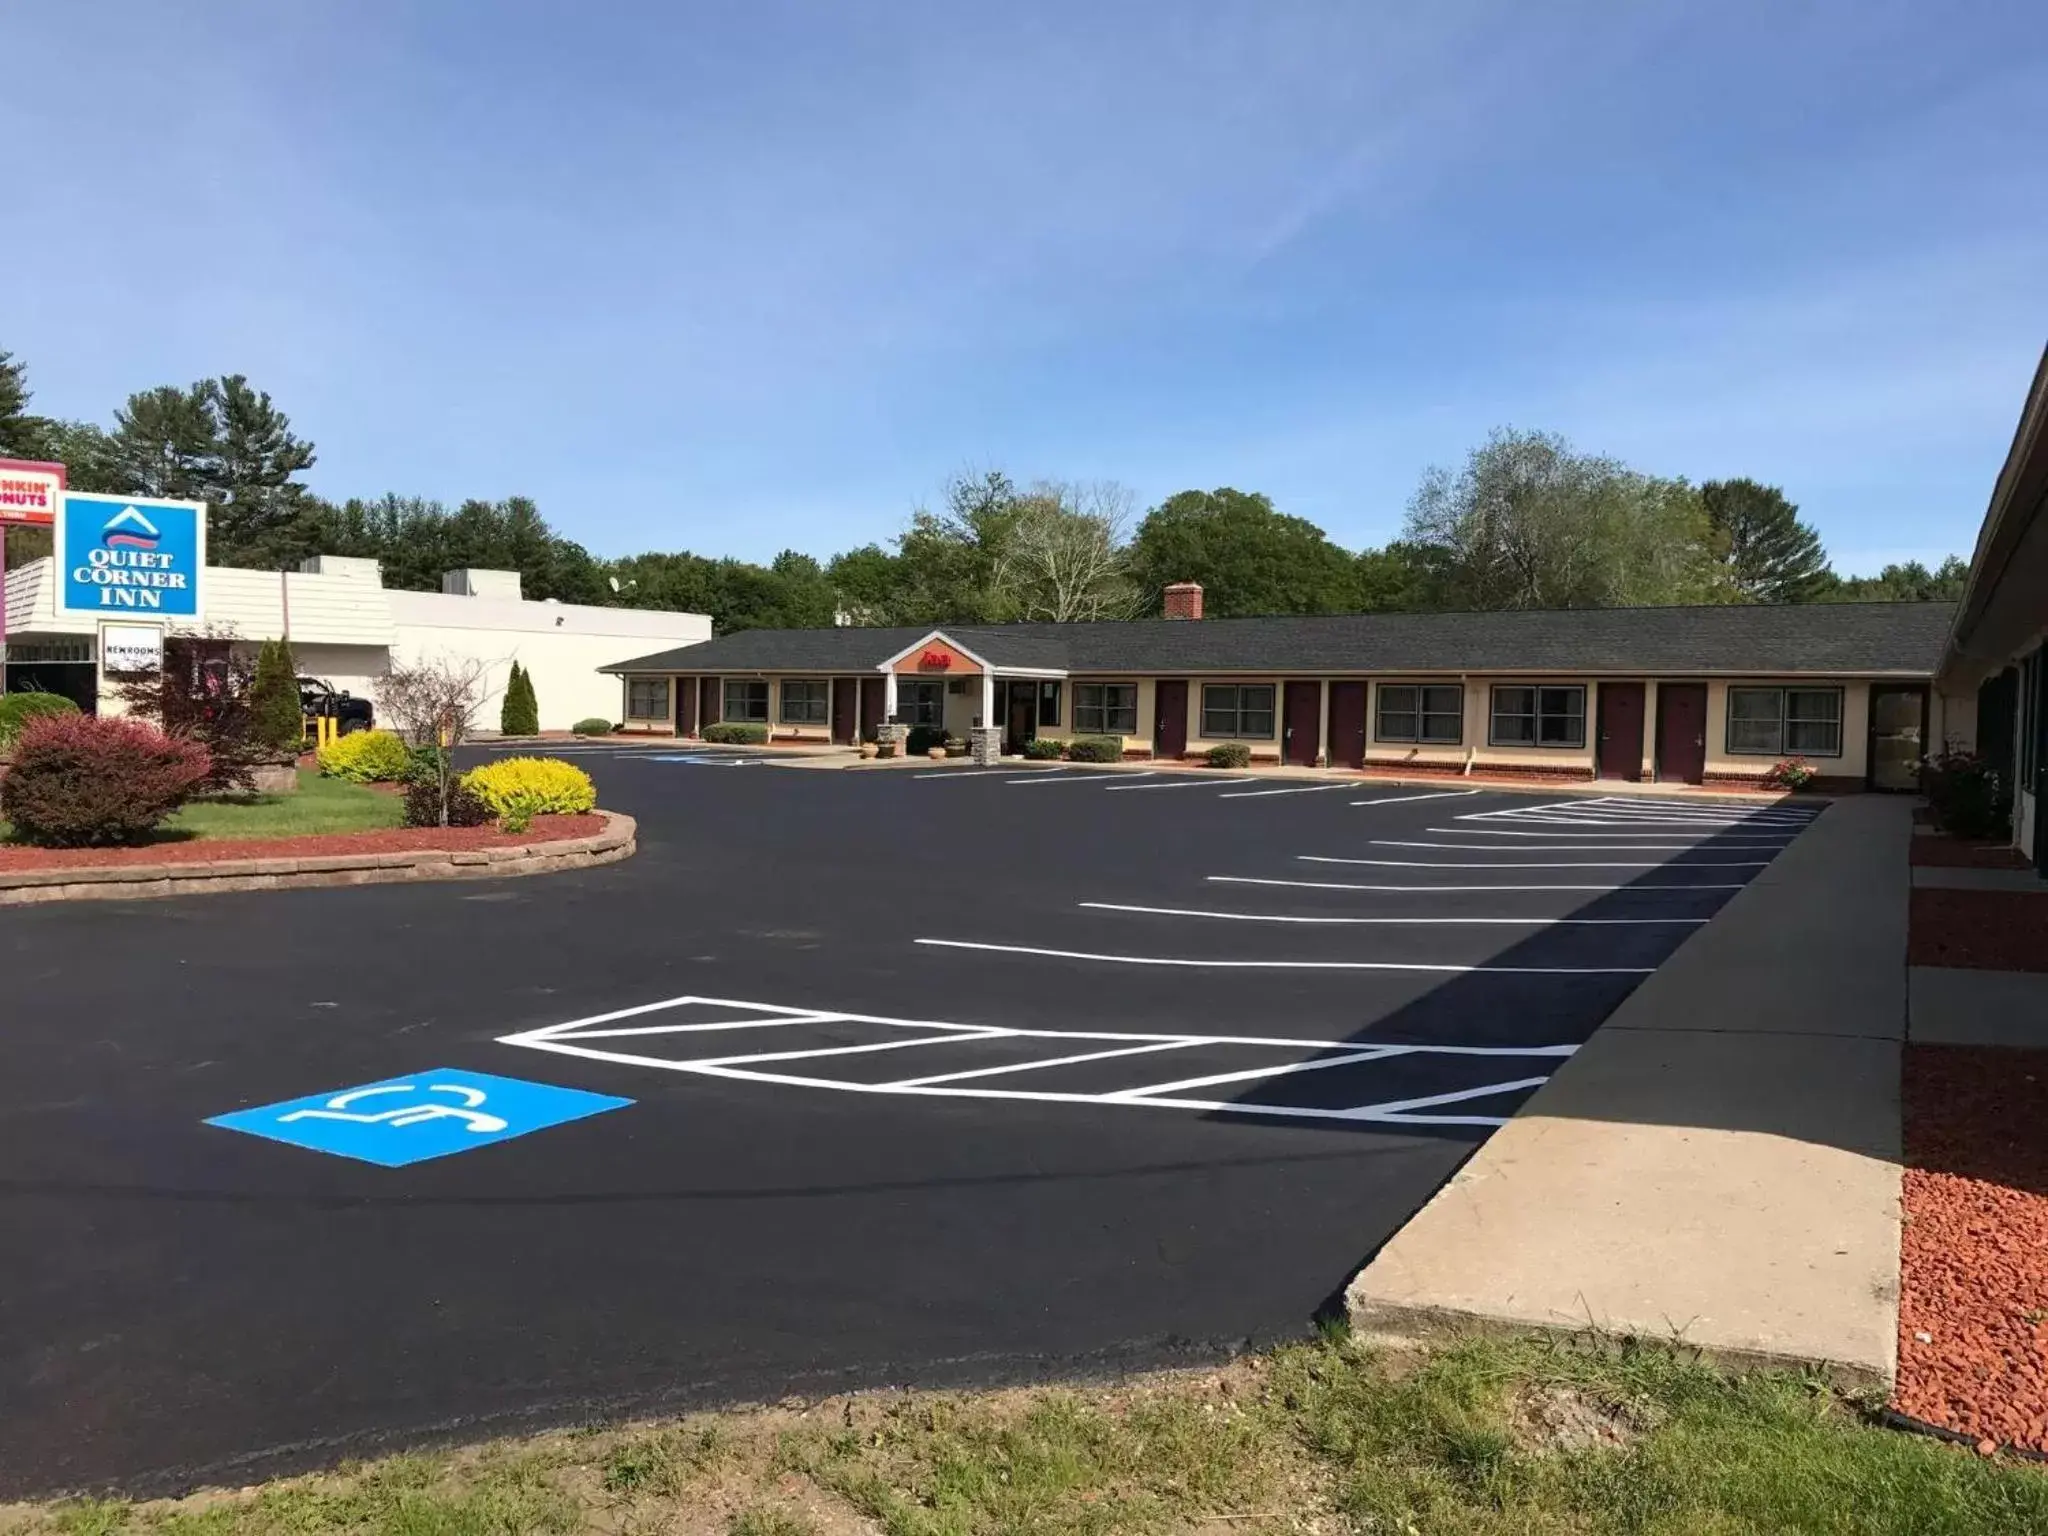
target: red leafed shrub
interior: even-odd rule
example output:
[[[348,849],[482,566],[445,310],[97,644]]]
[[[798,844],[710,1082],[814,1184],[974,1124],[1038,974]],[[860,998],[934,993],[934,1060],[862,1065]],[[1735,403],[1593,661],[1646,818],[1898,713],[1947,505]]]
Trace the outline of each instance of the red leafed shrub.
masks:
[[[60,715],[31,720],[17,738],[12,766],[0,784],[0,811],[21,840],[46,846],[67,847],[136,842],[144,837],[204,784],[213,767],[208,751],[196,742],[170,736],[134,720]]]

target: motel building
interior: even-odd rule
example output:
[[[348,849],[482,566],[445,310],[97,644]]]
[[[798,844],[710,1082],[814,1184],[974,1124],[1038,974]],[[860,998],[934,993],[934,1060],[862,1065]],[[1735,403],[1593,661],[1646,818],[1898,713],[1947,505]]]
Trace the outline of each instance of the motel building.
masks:
[[[66,695],[88,712],[114,707],[119,675],[158,663],[166,640],[183,634],[221,634],[252,651],[266,639],[289,639],[299,674],[376,704],[379,680],[392,666],[437,661],[483,664],[485,697],[475,719],[484,734],[495,729],[514,660],[532,674],[542,730],[563,730],[589,717],[617,723],[618,684],[600,669],[627,648],[688,646],[711,636],[708,615],[527,601],[518,572],[469,568],[445,572],[439,593],[386,588],[377,560],[317,555],[288,573],[210,566],[205,563],[206,505],[64,492],[61,466],[0,461],[11,484],[45,486],[45,505],[18,511],[11,521],[52,527],[58,553],[5,571],[0,641],[4,641],[4,692],[42,691]]]
[[[1931,682],[1955,616],[1954,605],[1884,603],[1456,613],[1404,613],[1204,620],[1201,588],[1185,583],[1166,589],[1166,618],[1134,622],[748,631],[608,665],[622,680],[627,728],[690,737],[717,721],[763,724],[776,742],[855,743],[925,725],[971,743],[978,759],[1020,752],[1032,738],[1116,737],[1126,759],[1197,760],[1216,743],[1243,742],[1257,763],[1554,781],[1605,779],[1739,787],[1758,785],[1776,761],[1800,755],[1817,769],[1820,789],[1913,790],[1919,761],[1944,728]]]

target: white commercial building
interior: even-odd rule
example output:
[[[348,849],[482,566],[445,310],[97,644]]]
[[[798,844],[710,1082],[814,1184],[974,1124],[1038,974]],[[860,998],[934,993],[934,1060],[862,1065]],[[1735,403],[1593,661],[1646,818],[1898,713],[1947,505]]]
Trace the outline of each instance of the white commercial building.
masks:
[[[375,703],[379,679],[391,665],[435,660],[487,663],[489,694],[477,716],[480,728],[495,730],[511,666],[516,660],[532,675],[543,730],[564,729],[585,718],[624,719],[623,680],[598,671],[622,655],[709,640],[712,624],[707,615],[525,600],[518,572],[470,569],[448,572],[439,594],[386,588],[376,560],[320,556],[291,574],[208,566],[199,615],[163,620],[168,634],[212,629],[254,646],[267,639],[289,638],[300,673]],[[106,692],[100,627],[61,617],[53,560],[45,558],[6,572],[6,692],[40,687],[93,707]],[[118,615],[124,622],[148,617],[132,612]]]

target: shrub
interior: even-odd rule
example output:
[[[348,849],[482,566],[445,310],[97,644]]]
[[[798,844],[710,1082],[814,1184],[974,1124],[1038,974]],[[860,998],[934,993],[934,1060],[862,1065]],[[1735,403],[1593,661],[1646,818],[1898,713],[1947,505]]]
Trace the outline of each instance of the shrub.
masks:
[[[913,757],[923,757],[934,747],[943,748],[946,744],[946,733],[943,727],[924,725],[911,727],[906,742],[906,753]]]
[[[499,818],[518,829],[533,816],[545,814],[575,814],[590,811],[596,803],[595,787],[589,775],[577,766],[557,759],[512,756],[472,770],[460,781],[488,805]]]
[[[0,751],[6,750],[30,720],[43,717],[80,714],[79,708],[72,700],[60,695],[31,691],[0,696]]]
[[[1251,761],[1251,749],[1245,742],[1229,741],[1215,744],[1206,750],[1205,758],[1208,765],[1215,768],[1240,769],[1248,767]]]
[[[396,734],[381,729],[354,733],[339,738],[318,752],[318,764],[323,775],[358,783],[401,780],[409,777],[414,765],[413,754]]]
[[[1123,755],[1122,738],[1106,736],[1085,736],[1076,738],[1067,745],[1065,755],[1069,761],[1088,763],[1108,763],[1121,762]]]
[[[305,740],[304,714],[296,677],[296,663],[287,641],[265,641],[260,650],[250,691],[251,733],[256,744],[271,753],[297,755]]]
[[[601,736],[609,734],[615,729],[611,721],[595,717],[589,717],[576,722],[572,728],[574,734],[578,736]]]
[[[539,730],[537,699],[530,676],[519,662],[514,661],[501,708],[500,730],[506,736],[534,736]]]
[[[1033,737],[1025,742],[1023,748],[1023,755],[1026,759],[1036,761],[1056,760],[1064,755],[1066,743],[1057,739]]]
[[[405,796],[404,823],[405,827],[437,827],[442,825],[439,787],[437,781],[430,777],[412,781]],[[468,827],[485,825],[496,819],[492,808],[459,779],[449,786],[447,826]]]
[[[765,745],[769,738],[769,726],[758,723],[720,722],[704,726],[700,734],[703,741],[712,744],[743,745]]]
[[[259,740],[253,702],[254,674],[247,646],[239,644],[231,630],[210,628],[200,633],[169,636],[164,643],[161,667],[117,677],[113,691],[131,717],[155,726],[171,737],[195,741],[207,751],[211,766],[202,793],[220,794],[251,789],[256,765],[276,760],[277,750]]]
[[[1991,838],[2010,834],[2011,794],[1997,769],[1972,752],[1949,750],[1927,758],[1922,765],[1922,783],[1936,824],[1951,835],[1968,838]]]
[[[1804,757],[1794,757],[1776,763],[1763,777],[1763,782],[1766,786],[1781,788],[1796,792],[1806,789],[1818,776],[1818,771]]]
[[[450,754],[435,746],[427,745],[408,748],[408,763],[401,780],[409,785],[438,783],[443,774],[449,772],[451,767]]]
[[[0,811],[13,825],[16,837],[43,846],[68,847],[139,841],[205,784],[212,767],[206,748],[191,740],[172,737],[144,723],[127,719],[55,714],[36,718],[19,732],[12,768],[0,785]]]

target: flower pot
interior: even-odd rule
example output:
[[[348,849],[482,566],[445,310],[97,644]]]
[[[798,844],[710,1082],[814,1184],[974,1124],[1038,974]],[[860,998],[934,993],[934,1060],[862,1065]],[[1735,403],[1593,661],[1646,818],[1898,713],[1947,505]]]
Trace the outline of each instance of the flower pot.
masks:
[[[936,761],[944,761],[947,755],[946,749],[942,746],[929,748],[926,755],[930,759]]]
[[[872,760],[879,756],[880,749],[877,743],[871,742],[863,742],[859,748],[859,755],[865,760]]]

